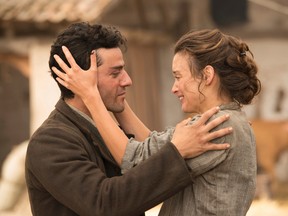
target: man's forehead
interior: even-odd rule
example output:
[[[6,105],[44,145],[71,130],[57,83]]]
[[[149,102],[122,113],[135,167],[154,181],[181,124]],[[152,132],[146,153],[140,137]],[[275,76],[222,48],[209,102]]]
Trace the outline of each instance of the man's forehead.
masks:
[[[101,48],[97,50],[97,65],[100,67],[105,65],[105,67],[113,68],[120,67],[124,67],[124,61],[121,49],[119,48],[108,48],[110,49],[105,48]],[[98,60],[99,58],[100,62]]]
[[[101,57],[110,56],[116,53],[121,54],[122,54],[122,52],[120,48],[118,47],[114,47],[116,48],[100,48],[96,50],[97,54],[101,55],[99,56]]]

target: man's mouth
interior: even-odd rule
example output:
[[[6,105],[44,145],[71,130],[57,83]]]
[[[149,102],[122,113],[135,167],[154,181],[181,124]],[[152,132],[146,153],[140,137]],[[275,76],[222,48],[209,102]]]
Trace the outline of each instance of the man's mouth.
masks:
[[[126,92],[121,92],[123,93],[119,93],[118,96],[125,96],[126,94]]]

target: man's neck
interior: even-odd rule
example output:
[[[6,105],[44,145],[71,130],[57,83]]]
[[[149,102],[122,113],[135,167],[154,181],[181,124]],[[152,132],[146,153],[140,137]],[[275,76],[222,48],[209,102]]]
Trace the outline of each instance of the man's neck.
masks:
[[[64,99],[64,100],[68,105],[73,107],[87,115],[91,118],[90,112],[89,111],[83,102],[82,99],[78,98],[80,97],[75,96],[74,98],[70,99]]]

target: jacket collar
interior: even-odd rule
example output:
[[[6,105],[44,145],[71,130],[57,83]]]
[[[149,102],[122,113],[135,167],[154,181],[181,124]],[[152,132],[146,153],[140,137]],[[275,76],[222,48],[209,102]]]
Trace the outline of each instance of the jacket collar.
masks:
[[[70,108],[65,102],[63,99],[59,99],[59,100],[55,106],[56,110],[60,112],[62,114],[74,124],[84,135],[90,143],[96,146],[100,152],[101,154],[105,159],[118,166],[116,162],[105,144],[97,128],[93,124],[78,113]]]

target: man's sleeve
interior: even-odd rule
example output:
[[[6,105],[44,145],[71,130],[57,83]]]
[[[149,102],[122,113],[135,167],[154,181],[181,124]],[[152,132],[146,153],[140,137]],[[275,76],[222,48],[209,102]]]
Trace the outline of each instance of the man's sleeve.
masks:
[[[72,132],[70,136],[61,136],[61,132],[52,130],[45,133],[45,137],[41,141],[37,140],[33,140],[34,144],[28,150],[26,163],[29,170],[41,184],[39,190],[43,187],[57,200],[78,215],[100,215],[104,216],[139,215],[149,209],[167,199],[187,186],[191,181],[189,171],[185,162],[175,147],[172,143],[168,143],[149,159],[127,172],[122,176],[108,178],[104,172],[94,163],[90,159],[86,152],[80,144],[82,139],[76,139]]]

